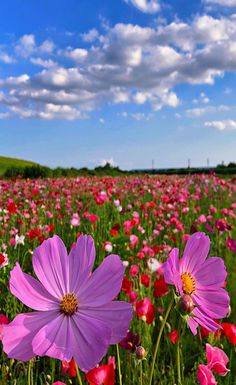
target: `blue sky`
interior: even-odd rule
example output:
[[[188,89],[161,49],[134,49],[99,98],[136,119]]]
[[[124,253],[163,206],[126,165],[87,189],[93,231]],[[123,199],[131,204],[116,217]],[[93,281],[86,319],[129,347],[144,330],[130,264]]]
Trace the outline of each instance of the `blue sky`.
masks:
[[[176,1],[142,0],[37,0],[9,0],[1,5],[0,24],[0,155],[29,159],[54,167],[59,166],[94,167],[108,160],[126,169],[151,167],[153,159],[156,167],[186,166],[189,158],[193,166],[205,166],[209,157],[211,165],[236,161],[236,106],[235,97],[236,87],[236,0],[180,0]]]

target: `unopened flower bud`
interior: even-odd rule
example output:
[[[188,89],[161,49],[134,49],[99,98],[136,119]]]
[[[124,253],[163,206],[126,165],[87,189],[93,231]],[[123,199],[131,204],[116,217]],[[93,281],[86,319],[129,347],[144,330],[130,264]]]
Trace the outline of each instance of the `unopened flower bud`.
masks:
[[[185,314],[189,314],[193,311],[194,307],[194,304],[192,299],[190,295],[185,294],[185,295],[182,296],[179,301],[179,308],[181,312]]]
[[[136,349],[135,353],[137,358],[140,360],[144,359],[146,356],[146,352],[144,348],[145,347],[140,346],[139,345]]]

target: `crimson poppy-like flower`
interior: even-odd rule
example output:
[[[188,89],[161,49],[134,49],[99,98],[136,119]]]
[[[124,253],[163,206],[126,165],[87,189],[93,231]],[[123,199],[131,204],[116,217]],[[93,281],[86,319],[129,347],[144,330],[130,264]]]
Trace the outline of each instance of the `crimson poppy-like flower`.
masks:
[[[175,285],[177,293],[182,297],[188,297],[192,302],[192,308],[188,315],[188,324],[193,334],[197,335],[197,326],[200,325],[211,331],[217,330],[220,326],[215,320],[223,318],[228,314],[230,298],[228,294],[223,287],[227,274],[223,259],[216,257],[207,258],[210,247],[210,242],[209,238],[205,233],[197,232],[191,236],[186,245],[182,259],[179,259],[179,250],[175,247],[171,252],[167,261],[163,266],[164,277],[167,284]]]
[[[155,308],[150,299],[148,298],[144,298],[136,303],[136,312],[139,318],[140,318],[148,324],[150,324],[153,322],[155,315]]]
[[[223,329],[224,333],[226,337],[232,345],[236,345],[236,325],[229,323],[222,323],[221,325]]]
[[[89,383],[89,385],[114,385],[115,383],[115,361],[114,357],[109,357],[108,360],[108,364],[104,364],[91,370],[87,373],[86,374],[86,379]]]
[[[178,342],[179,338],[179,334],[177,330],[175,329],[173,330],[168,334],[167,335],[170,340],[172,344],[176,344]]]
[[[156,297],[160,298],[168,294],[169,292],[169,288],[163,277],[159,277],[161,278],[156,279],[154,283],[154,294],[153,292],[154,297]]]
[[[33,257],[33,265],[34,271],[39,281],[27,274],[23,273],[18,262],[11,272],[10,285],[10,291],[27,306],[35,310],[34,312],[17,315],[12,322],[4,327],[3,348],[10,358],[27,361],[36,356],[47,356],[70,362],[73,357],[81,370],[87,371],[95,367],[105,355],[110,344],[116,344],[126,336],[132,316],[132,306],[125,302],[112,300],[118,295],[121,288],[124,271],[124,267],[118,255],[111,255],[105,258],[101,265],[91,274],[95,258],[95,250],[92,236],[80,236],[68,257],[65,245],[58,236],[51,237],[35,250]]]
[[[124,349],[129,350],[134,353],[136,349],[140,344],[140,336],[137,334],[135,334],[131,331],[130,330],[127,334],[127,336],[121,341],[120,341],[119,345]]]

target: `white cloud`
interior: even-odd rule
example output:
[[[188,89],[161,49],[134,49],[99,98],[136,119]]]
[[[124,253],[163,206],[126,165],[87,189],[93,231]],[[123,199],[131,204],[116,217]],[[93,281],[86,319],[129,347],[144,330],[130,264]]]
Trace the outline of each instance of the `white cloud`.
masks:
[[[31,58],[30,60],[32,64],[46,68],[51,68],[56,66],[58,64],[56,63],[51,59],[47,59],[45,60],[41,58]]]
[[[232,15],[228,17],[215,17],[205,15],[196,17],[190,23],[178,21],[154,27],[144,27],[137,25],[119,23],[112,27],[107,26],[102,37],[97,38],[96,43],[87,44],[85,49],[78,46],[55,50],[55,45],[47,39],[39,46],[34,35],[24,35],[16,44],[18,53],[35,65],[32,75],[25,74],[0,79],[0,85],[3,95],[0,95],[0,106],[22,117],[29,117],[45,119],[57,117],[68,118],[70,114],[74,119],[86,116],[88,112],[97,108],[101,103],[114,104],[131,104],[144,105],[154,111],[158,111],[165,107],[176,108],[182,103],[176,90],[180,84],[197,85],[213,85],[217,77],[223,76],[226,71],[236,72],[236,17]],[[225,106],[214,107],[209,105],[209,97],[202,91],[195,103],[201,103],[199,108],[186,110],[186,116],[197,117],[209,113],[224,111]],[[58,114],[50,110],[50,105],[55,105],[60,107]],[[65,55],[70,59],[70,67],[65,63]],[[40,70],[35,67],[40,66],[44,68]]]
[[[79,48],[75,48],[77,49],[69,49],[65,52],[65,56],[78,63],[82,62],[86,59],[88,55],[88,51],[85,49]]]
[[[131,4],[136,7],[136,8],[142,12],[147,13],[153,14],[158,12],[160,9],[159,1],[157,0],[124,0],[127,4]]]
[[[83,41],[88,42],[92,42],[99,38],[99,34],[98,31],[94,28],[90,30],[86,33],[81,34],[81,36],[83,40]]]
[[[210,106],[198,108],[195,108],[186,110],[186,115],[189,117],[199,117],[209,113],[213,113],[220,112],[229,111],[231,107],[223,105],[218,105],[220,106]]]
[[[236,121],[234,120],[220,120],[218,121],[208,121],[204,123],[205,127],[207,127],[214,128],[221,131],[228,130],[236,130]]]
[[[7,119],[9,116],[9,112],[0,112],[0,120]]]
[[[236,0],[204,0],[205,4],[216,4],[221,6],[232,7],[236,7]]]
[[[15,59],[11,57],[11,56],[6,53],[2,52],[0,52],[0,61],[6,64],[11,64],[15,62]]]

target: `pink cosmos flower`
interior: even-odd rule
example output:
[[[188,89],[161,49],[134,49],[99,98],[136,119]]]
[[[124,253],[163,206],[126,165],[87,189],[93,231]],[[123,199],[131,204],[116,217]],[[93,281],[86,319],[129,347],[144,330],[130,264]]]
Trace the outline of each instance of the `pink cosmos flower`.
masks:
[[[210,369],[221,376],[225,376],[229,371],[226,366],[229,361],[228,357],[227,356],[223,350],[217,347],[213,347],[209,344],[206,344],[206,353],[208,364],[208,368]]]
[[[208,236],[200,232],[196,232],[191,236],[186,245],[183,256],[179,261],[179,251],[176,247],[172,250],[166,263],[163,264],[164,277],[167,284],[175,285],[178,293],[182,296],[188,296],[193,304],[193,309],[188,318],[188,324],[193,334],[197,335],[197,326],[200,325],[211,331],[217,330],[220,326],[213,320],[224,318],[228,312],[230,299],[225,289],[223,289],[224,282],[227,274],[224,262],[221,258],[215,257],[207,258],[210,247],[210,241]]]
[[[202,364],[198,366],[197,377],[200,384],[201,385],[217,385],[217,383],[213,374],[210,369],[209,369],[207,365],[202,365]]]
[[[34,271],[39,281],[27,274],[23,273],[18,262],[11,272],[10,285],[10,292],[25,304],[36,311],[19,315],[8,325],[4,327],[3,348],[10,358],[27,361],[36,356],[48,356],[69,362],[73,356],[81,370],[87,371],[95,367],[105,355],[110,344],[116,344],[126,336],[132,316],[132,308],[129,303],[118,301],[113,301],[120,291],[124,272],[124,267],[118,255],[109,255],[95,271],[91,273],[95,257],[94,243],[91,236],[81,235],[68,256],[63,242],[57,235],[45,241],[35,250],[33,257],[33,265]]]

